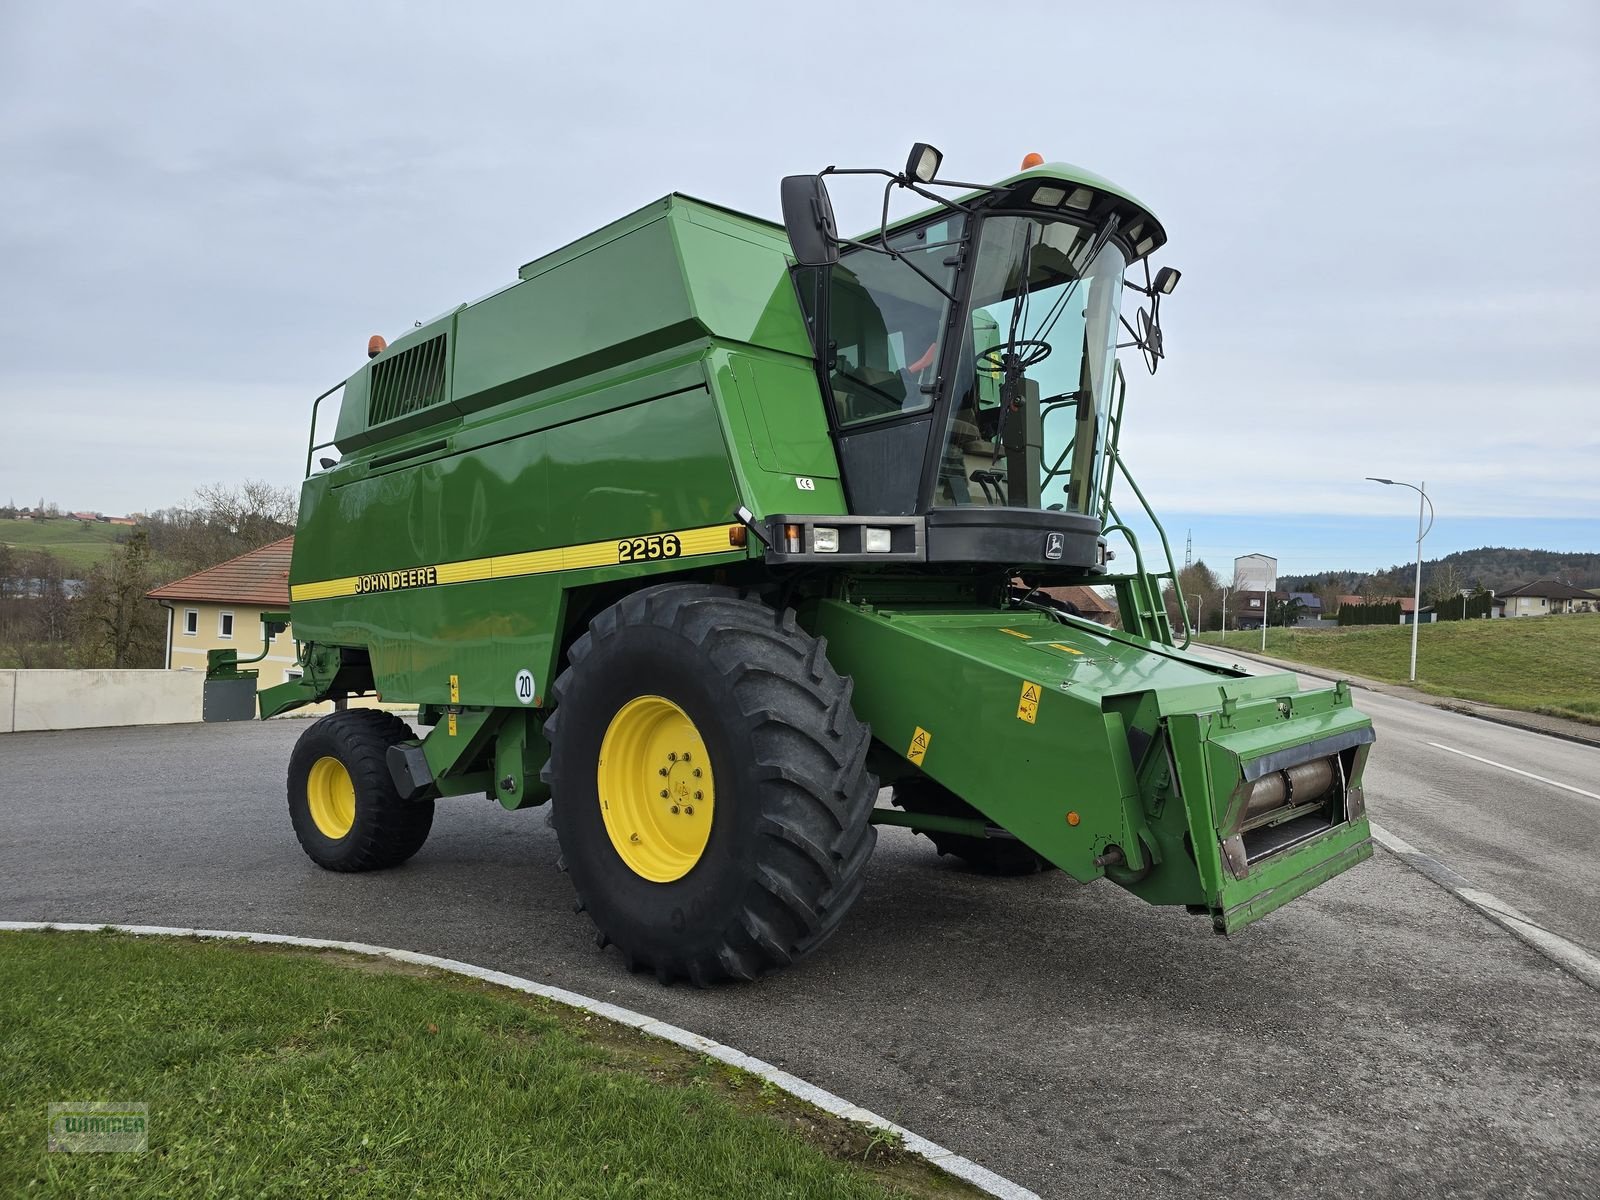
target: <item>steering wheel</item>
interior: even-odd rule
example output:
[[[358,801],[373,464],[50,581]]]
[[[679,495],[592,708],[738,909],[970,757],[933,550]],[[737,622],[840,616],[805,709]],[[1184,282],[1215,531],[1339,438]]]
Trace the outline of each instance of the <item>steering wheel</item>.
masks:
[[[1050,356],[1053,347],[1048,342],[1035,339],[1020,339],[1015,341],[1007,341],[983,350],[976,355],[977,362],[990,370],[1003,371],[1006,367],[1006,358],[1011,356],[1018,369],[1024,370],[1041,362]]]

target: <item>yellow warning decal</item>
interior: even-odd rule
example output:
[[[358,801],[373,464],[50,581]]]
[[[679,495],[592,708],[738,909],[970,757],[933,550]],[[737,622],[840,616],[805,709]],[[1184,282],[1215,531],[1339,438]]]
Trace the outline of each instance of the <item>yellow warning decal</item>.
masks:
[[[453,713],[449,713],[447,719],[448,734],[451,738],[457,736],[457,714]]]
[[[291,599],[298,602],[479,581],[519,577],[581,569],[668,560],[676,558],[738,552],[728,533],[739,526],[719,525],[468,560],[292,585]]]
[[[452,673],[449,677],[449,698],[451,704],[460,704],[459,676]]]
[[[1012,636],[1026,640],[1031,640],[1031,635],[1010,628],[1002,627],[998,631]]]
[[[1021,693],[1016,715],[1018,719],[1031,724],[1035,723],[1041,692],[1041,686],[1035,682],[1023,681],[1021,689]]]
[[[1073,647],[1057,643],[1048,643],[1050,647],[1070,654],[1082,656],[1084,652]]]
[[[912,740],[906,754],[909,761],[916,765],[921,765],[931,742],[931,733],[918,726],[915,730]]]

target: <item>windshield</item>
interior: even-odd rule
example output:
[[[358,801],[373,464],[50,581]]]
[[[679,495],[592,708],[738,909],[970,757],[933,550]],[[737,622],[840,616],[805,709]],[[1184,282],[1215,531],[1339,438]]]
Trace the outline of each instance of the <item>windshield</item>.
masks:
[[[1117,245],[1091,228],[1070,222],[1019,216],[995,216],[983,221],[972,269],[971,307],[956,375],[956,390],[933,502],[940,505],[986,504],[1098,514],[1095,480],[1103,477],[1120,299],[1127,259]]]
[[[957,215],[891,238],[888,244],[899,252],[899,258],[861,247],[847,251],[830,273],[828,356],[829,384],[838,424],[843,427],[927,410],[933,402],[943,336],[949,317],[949,301],[929,280],[948,290],[954,282],[956,252],[965,218]]]

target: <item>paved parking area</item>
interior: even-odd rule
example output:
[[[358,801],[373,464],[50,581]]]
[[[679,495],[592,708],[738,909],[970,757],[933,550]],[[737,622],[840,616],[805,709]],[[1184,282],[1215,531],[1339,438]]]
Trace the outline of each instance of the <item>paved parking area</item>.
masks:
[[[1148,907],[1106,884],[1082,888],[1057,875],[999,882],[964,874],[904,830],[884,829],[866,890],[836,939],[801,966],[754,984],[697,991],[626,974],[615,951],[599,952],[555,862],[558,849],[541,811],[507,814],[483,798],[441,802],[430,844],[403,869],[361,877],[323,873],[302,856],[288,824],[282,778],[299,721],[0,736],[0,919],[138,922],[287,932],[407,947],[503,969],[658,1015],[783,1066],[1049,1196],[1348,1195],[1591,1196],[1600,1173],[1600,997],[1385,853],[1229,940],[1213,936],[1205,919]]]

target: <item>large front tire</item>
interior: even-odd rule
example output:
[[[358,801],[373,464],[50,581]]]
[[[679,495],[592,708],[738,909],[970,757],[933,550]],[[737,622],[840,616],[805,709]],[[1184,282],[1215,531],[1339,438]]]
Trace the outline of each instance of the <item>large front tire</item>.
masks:
[[[433,800],[402,800],[385,761],[389,746],[413,736],[410,726],[390,713],[369,709],[352,709],[329,714],[308,727],[297,742],[290,761],[287,784],[291,819],[300,844],[312,861],[329,870],[351,872],[388,868],[404,862],[420,849],[430,832],[434,808]]]
[[[792,611],[779,612],[726,588],[674,583],[636,592],[599,614],[569,652],[569,665],[555,683],[556,712],[545,727],[552,749],[545,777],[553,792],[552,819],[579,902],[598,929],[597,942],[617,944],[631,970],[651,970],[664,982],[684,976],[700,986],[724,978],[750,979],[804,956],[832,934],[861,889],[876,834],[868,819],[878,789],[865,764],[870,732],[851,710],[852,683],[831,669],[822,642],[799,629]]]

